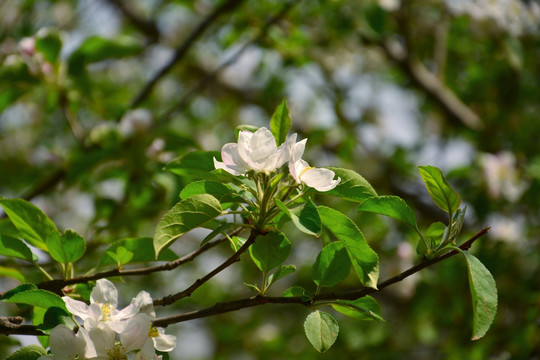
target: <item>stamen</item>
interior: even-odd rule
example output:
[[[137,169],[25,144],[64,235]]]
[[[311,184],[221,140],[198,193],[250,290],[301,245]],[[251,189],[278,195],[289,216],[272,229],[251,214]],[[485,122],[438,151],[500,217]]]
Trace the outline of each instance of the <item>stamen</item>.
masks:
[[[127,360],[128,358],[126,354],[126,350],[124,346],[121,344],[115,344],[114,348],[108,349],[107,348],[107,352],[108,360]]]
[[[102,315],[103,321],[107,321],[110,320],[110,316],[112,309],[113,309],[111,305],[107,303],[105,303],[101,305],[102,311]]]
[[[159,333],[156,327],[151,326],[148,333],[148,337],[153,338],[158,337],[159,335]]]

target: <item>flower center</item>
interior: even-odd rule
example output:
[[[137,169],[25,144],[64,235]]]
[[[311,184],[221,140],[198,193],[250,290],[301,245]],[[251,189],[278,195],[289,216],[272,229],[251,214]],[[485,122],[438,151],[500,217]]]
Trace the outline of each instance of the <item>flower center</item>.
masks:
[[[108,349],[107,348],[107,352],[108,360],[127,360],[128,358],[126,354],[126,350],[122,344],[115,344],[114,348]]]
[[[113,308],[110,304],[106,303],[105,303],[101,305],[102,313],[102,317],[103,321],[107,321],[110,320],[110,315]]]
[[[154,338],[159,336],[159,333],[156,327],[151,326],[148,333],[148,337],[150,338]]]

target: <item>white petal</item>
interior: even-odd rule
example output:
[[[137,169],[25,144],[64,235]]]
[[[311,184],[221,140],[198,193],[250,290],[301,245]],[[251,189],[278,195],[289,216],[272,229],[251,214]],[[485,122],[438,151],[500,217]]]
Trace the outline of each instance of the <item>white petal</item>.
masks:
[[[110,317],[110,320],[115,321],[120,321],[132,318],[134,316],[138,313],[139,313],[139,309],[133,304],[131,304],[126,307],[120,311],[113,311],[113,312]]]
[[[164,329],[162,328],[157,328],[158,332],[159,332],[159,336],[152,338],[156,349],[160,351],[168,352],[173,350],[175,348],[176,344],[176,337],[172,335],[168,335],[164,333]]]
[[[311,168],[304,171],[300,176],[300,180],[308,186],[314,188],[319,191],[327,191],[333,189],[339,183],[341,179],[333,180],[335,173],[328,169],[315,168]]]
[[[62,297],[66,306],[67,310],[74,315],[79,317],[84,321],[88,316],[88,305],[82,301],[78,301],[66,296]]]
[[[146,315],[142,313],[139,313],[128,321],[128,324],[125,329],[120,335],[120,340],[123,345],[128,351],[135,350],[142,348],[148,338],[148,334],[151,324],[151,319]]]
[[[117,306],[118,296],[118,292],[113,283],[106,279],[100,279],[96,281],[96,285],[93,289],[90,297],[91,303],[108,304],[112,305],[115,309]]]
[[[249,164],[250,159],[251,147],[250,145],[253,134],[252,132],[244,130],[239,133],[238,142],[238,149],[237,147],[239,157],[245,162],[243,163]]]
[[[113,348],[114,346],[116,336],[114,332],[108,327],[103,324],[105,323],[100,323],[100,327],[95,327],[88,331],[90,337],[95,347],[98,357],[105,356],[105,360],[107,357],[107,350]]]
[[[296,162],[296,161],[300,160],[304,152],[307,139],[303,139],[292,146],[291,150],[291,154],[290,161]]]
[[[85,344],[85,347],[83,348],[83,352],[82,352],[78,354],[83,354],[84,351],[84,357],[87,358],[93,358],[97,356],[97,354],[94,343],[92,341],[88,333],[85,328],[81,327],[80,327],[78,331],[76,336],[83,339]]]
[[[50,337],[50,343],[51,351],[56,357],[63,358],[67,358],[74,357],[77,353],[76,354],[77,346],[77,340],[75,334],[68,328],[64,325],[59,325],[51,330]]]
[[[294,162],[293,163],[290,159],[289,163],[289,171],[290,173],[296,181],[297,183],[301,183],[302,182],[300,178],[301,174],[303,173],[305,169],[309,167],[309,164],[305,161],[301,159],[298,160]]]
[[[152,320],[156,317],[153,304],[153,301],[149,293],[145,291],[141,291],[131,302],[138,311],[144,313],[149,316]]]
[[[279,168],[284,164],[290,159],[291,153],[292,148],[296,142],[297,134],[292,134],[294,135],[289,136],[285,142],[279,146],[278,150],[279,156],[276,164],[276,168]]]

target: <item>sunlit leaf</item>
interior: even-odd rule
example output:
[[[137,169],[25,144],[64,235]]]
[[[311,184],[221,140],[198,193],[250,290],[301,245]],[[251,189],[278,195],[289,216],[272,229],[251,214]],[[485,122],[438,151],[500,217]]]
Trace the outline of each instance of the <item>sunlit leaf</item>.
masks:
[[[368,181],[359,174],[352,170],[334,167],[328,167],[328,169],[334,171],[337,177],[341,178],[340,183],[333,189],[323,193],[326,194],[336,196],[346,200],[357,202],[362,202],[369,198],[378,195]]]
[[[317,257],[315,262],[312,267],[312,279],[318,286],[327,287],[331,287],[335,285],[340,281],[346,278],[350,271],[351,263],[346,249],[341,242],[333,242],[323,247],[323,248]]]
[[[430,195],[435,204],[440,208],[445,211],[452,214],[458,209],[461,203],[461,197],[453,190],[444,177],[440,169],[432,166],[419,166],[419,171],[424,181]]]
[[[6,358],[4,360],[36,360],[41,357],[47,355],[47,351],[41,346],[36,344],[31,344],[33,345],[28,345],[18,350]]]
[[[339,326],[336,320],[330,314],[323,312],[317,310],[309,314],[304,323],[305,334],[310,342],[316,350],[322,353],[328,350],[333,345],[337,338],[339,331]]]
[[[286,139],[291,126],[291,119],[289,115],[289,111],[285,99],[276,109],[270,120],[270,129],[276,140],[278,146],[283,143]]]
[[[417,228],[416,216],[413,210],[407,205],[405,201],[397,196],[375,196],[365,200],[358,208],[358,211],[369,212],[385,215],[391,217],[408,225],[412,228],[416,230]]]
[[[57,232],[50,233],[46,240],[47,247],[52,258],[57,261],[65,264],[76,261],[82,257],[86,248],[85,240],[81,236],[71,229],[68,229],[61,235]]]
[[[339,300],[331,306],[336,310],[348,316],[364,320],[373,320],[385,322],[381,315],[381,310],[380,306],[376,300],[370,296],[365,296],[355,300]]]
[[[288,258],[291,248],[291,243],[282,232],[272,231],[265,235],[258,237],[253,245],[249,248],[249,252],[254,262],[261,271],[267,273],[274,268],[282,264]]]
[[[33,262],[38,260],[37,256],[33,254],[29,247],[22,241],[18,239],[5,235],[0,235],[0,255],[11,257],[14,257],[26,260],[30,262]]]
[[[378,256],[369,246],[360,230],[353,221],[343,214],[338,211],[328,207],[320,206],[318,209],[323,224],[344,246],[347,250],[352,264],[362,284],[368,287],[376,288],[379,274],[378,261]]]
[[[158,224],[153,240],[155,252],[158,257],[159,253],[187,232],[201,226],[222,214],[221,203],[214,197],[207,194],[201,194],[192,196],[179,202],[162,217]]]

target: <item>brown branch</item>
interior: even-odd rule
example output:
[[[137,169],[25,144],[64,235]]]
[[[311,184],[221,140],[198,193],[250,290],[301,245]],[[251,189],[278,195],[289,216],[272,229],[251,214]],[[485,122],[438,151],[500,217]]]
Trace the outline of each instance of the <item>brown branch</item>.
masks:
[[[362,288],[357,290],[339,293],[327,293],[318,295],[308,300],[302,297],[271,297],[258,295],[253,297],[226,302],[218,303],[213,306],[203,309],[164,318],[159,318],[154,322],[155,326],[165,326],[176,323],[225,313],[239,310],[245,308],[262,305],[269,303],[278,304],[299,304],[309,307],[315,305],[317,301],[346,300],[354,300],[373,293],[379,292],[393,284],[399,282],[423,269],[433,265],[457,254],[456,249],[434,259],[425,260],[403,272],[378,284],[377,289],[369,288]],[[477,239],[488,233],[490,227],[485,227],[459,247],[461,250],[468,250]]]
[[[258,236],[261,235],[258,230],[252,230],[248,238],[244,244],[230,257],[220,265],[212,271],[203,277],[195,281],[191,286],[184,290],[175,294],[170,295],[162,298],[154,299],[154,305],[159,305],[164,306],[169,305],[185,297],[191,296],[194,291],[205,283],[220,272],[237,261],[239,261],[240,256],[253,244]]]
[[[122,0],[107,0],[107,2],[119,10],[125,18],[126,18],[138,29],[153,40],[157,40],[160,36],[160,32],[155,22],[145,18],[134,12],[131,7],[126,5]]]
[[[297,1],[290,1],[285,3],[277,13],[267,20],[267,21],[259,31],[257,35],[247,42],[225,61],[218,66],[212,71],[204,76],[199,82],[199,83],[192,88],[171,108],[160,116],[160,118],[168,118],[180,109],[184,108],[194,95],[196,94],[212,83],[223,70],[235,63],[248,48],[261,41],[267,34],[270,28],[287,14],[293,6],[297,4]]]
[[[212,23],[220,16],[233,10],[241,4],[244,0],[227,0],[217,7],[203,19],[176,50],[170,61],[162,68],[147,82],[143,88],[133,100],[130,106],[132,108],[138,106],[141,102],[145,100],[152,90],[156,83],[172,69],[184,56],[195,42]]]
[[[37,284],[38,288],[48,290],[63,295],[62,290],[65,286],[111,277],[118,276],[130,276],[147,275],[156,272],[173,270],[186,263],[192,261],[201,254],[227,240],[227,237],[223,237],[219,239],[205,244],[198,249],[178,259],[162,264],[143,268],[124,270],[116,268],[112,270],[84,276],[76,277],[69,279],[58,279],[47,281]],[[238,228],[230,233],[229,236],[234,236],[241,232],[243,228]]]
[[[450,118],[458,121],[470,129],[477,130],[482,128],[483,124],[478,116],[465,104],[459,99],[453,91],[449,88],[434,74],[430,71],[420,62],[412,59],[406,48],[397,41],[375,41],[366,36],[360,35],[363,42],[367,44],[374,44],[380,46],[391,60],[403,70],[403,71],[416,86],[424,91],[433,101],[439,105]]]

